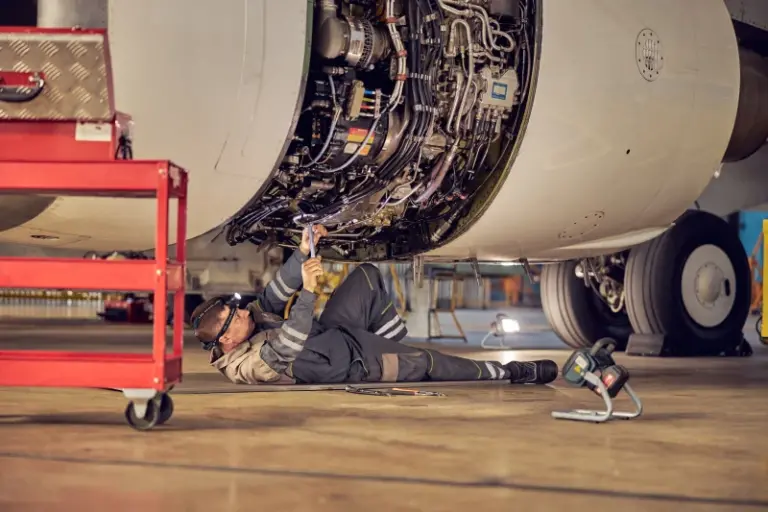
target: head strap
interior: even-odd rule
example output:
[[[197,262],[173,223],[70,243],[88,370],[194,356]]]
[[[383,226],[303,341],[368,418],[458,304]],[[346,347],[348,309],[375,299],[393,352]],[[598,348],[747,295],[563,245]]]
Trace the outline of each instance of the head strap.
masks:
[[[210,351],[218,344],[221,337],[228,329],[238,309],[241,297],[237,292],[228,300],[223,297],[218,297],[213,301],[198,315],[192,319],[192,326],[195,332],[195,336],[201,341],[202,349]],[[206,314],[214,308],[221,305],[227,305],[229,308],[229,313],[224,323],[215,336],[213,340],[206,341],[199,338],[197,330],[202,319]]]

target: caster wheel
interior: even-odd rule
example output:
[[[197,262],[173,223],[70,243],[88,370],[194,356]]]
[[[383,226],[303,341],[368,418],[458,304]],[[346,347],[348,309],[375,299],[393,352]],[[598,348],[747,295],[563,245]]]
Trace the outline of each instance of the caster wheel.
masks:
[[[174,411],[174,404],[171,396],[167,394],[163,394],[160,400],[159,409],[159,417],[156,425],[161,425],[167,422],[171,417]]]
[[[149,430],[156,426],[160,418],[160,410],[155,400],[151,400],[147,402],[146,412],[144,417],[139,417],[135,410],[135,405],[132,401],[126,406],[125,413],[125,417],[129,425],[135,429],[141,431]]]
[[[130,426],[137,430],[144,431],[149,430],[165,423],[171,418],[174,410],[173,399],[168,395],[164,393],[147,402],[147,409],[144,417],[139,417],[136,413],[134,402],[130,402],[127,406],[125,412],[126,419]]]

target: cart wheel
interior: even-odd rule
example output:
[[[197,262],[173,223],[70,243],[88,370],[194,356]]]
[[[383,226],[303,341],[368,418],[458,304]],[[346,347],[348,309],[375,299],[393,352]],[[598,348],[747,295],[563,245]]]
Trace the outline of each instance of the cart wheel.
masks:
[[[159,417],[157,421],[157,425],[161,425],[167,422],[171,417],[174,411],[174,404],[172,399],[170,395],[163,393],[159,401]]]
[[[125,410],[125,416],[127,421],[130,426],[137,430],[144,431],[149,430],[158,425],[161,415],[160,408],[155,400],[149,400],[147,403],[145,417],[141,418],[136,413],[133,402],[129,402]]]

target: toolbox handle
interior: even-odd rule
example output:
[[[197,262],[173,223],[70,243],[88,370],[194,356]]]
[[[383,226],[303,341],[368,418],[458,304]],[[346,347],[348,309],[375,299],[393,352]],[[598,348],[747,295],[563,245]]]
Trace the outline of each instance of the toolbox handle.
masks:
[[[42,73],[34,72],[14,72],[0,71],[0,102],[17,103],[22,103],[31,101],[37,97],[42,91],[45,85],[45,80]]]

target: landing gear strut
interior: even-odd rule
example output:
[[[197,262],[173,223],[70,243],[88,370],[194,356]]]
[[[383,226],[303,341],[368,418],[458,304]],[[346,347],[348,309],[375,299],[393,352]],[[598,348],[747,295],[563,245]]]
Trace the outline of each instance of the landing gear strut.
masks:
[[[567,261],[544,266],[541,278],[541,296],[544,313],[556,334],[569,346],[576,349],[592,346],[595,340],[603,338],[612,338],[616,343],[617,350],[624,350],[632,329],[624,308],[624,300],[623,279],[625,254],[578,261]]]

